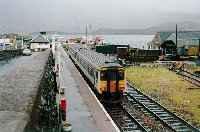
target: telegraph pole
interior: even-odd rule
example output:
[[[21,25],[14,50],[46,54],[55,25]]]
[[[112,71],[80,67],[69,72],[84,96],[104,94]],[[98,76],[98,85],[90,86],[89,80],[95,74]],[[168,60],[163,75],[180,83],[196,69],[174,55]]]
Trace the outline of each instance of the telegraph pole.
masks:
[[[200,60],[200,38],[198,38],[199,44],[199,52],[198,57]]]
[[[176,49],[178,45],[178,37],[177,39],[178,32],[177,23],[176,26]]]

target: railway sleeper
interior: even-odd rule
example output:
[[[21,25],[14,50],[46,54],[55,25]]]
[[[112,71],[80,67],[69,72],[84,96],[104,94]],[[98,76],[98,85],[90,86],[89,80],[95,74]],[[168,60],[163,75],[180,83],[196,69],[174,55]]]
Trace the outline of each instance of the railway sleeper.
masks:
[[[137,128],[138,130],[138,126],[130,120],[126,120],[126,122],[125,126],[122,127],[131,127],[136,129]]]
[[[159,116],[161,119],[166,120],[171,119],[175,119],[172,117],[167,115],[165,116]]]
[[[178,122],[180,121],[174,120],[172,117],[171,119],[163,120],[169,124],[173,124]]]
[[[182,129],[178,129],[177,131],[184,132],[190,132],[191,130],[187,128],[180,128]]]
[[[168,114],[164,111],[160,111],[162,112],[156,112],[157,115],[160,116],[160,114]]]
[[[138,93],[134,95],[136,96],[134,97],[141,99],[145,99],[147,98],[143,95]]]
[[[174,127],[173,125],[173,128],[177,131],[184,131],[182,130],[188,128],[185,126],[176,126]]]
[[[174,129],[176,130],[179,129],[188,129],[188,127],[182,124],[178,125],[171,124],[170,126]]]
[[[161,109],[155,110],[150,109],[151,111],[157,114],[161,113],[162,112],[166,112]]]
[[[177,126],[184,126],[182,123],[178,122],[177,123],[173,123],[172,126],[176,127]]]
[[[147,103],[145,104],[149,106],[147,107],[158,107],[155,103],[149,102],[151,103]]]
[[[149,109],[154,110],[159,110],[160,112],[161,109],[157,107],[148,107]]]
[[[159,114],[159,117],[163,118],[162,117],[170,116],[170,115],[166,113],[161,113],[163,114]]]
[[[130,95],[133,97],[138,100],[144,100],[144,97],[142,96],[134,95]]]
[[[165,117],[160,118],[165,121],[167,120],[174,119],[173,117],[169,116]]]
[[[141,100],[137,100],[140,102],[146,105],[148,105],[149,101],[148,103],[148,100],[142,99]]]
[[[149,100],[138,100],[138,101],[147,106],[151,103]]]

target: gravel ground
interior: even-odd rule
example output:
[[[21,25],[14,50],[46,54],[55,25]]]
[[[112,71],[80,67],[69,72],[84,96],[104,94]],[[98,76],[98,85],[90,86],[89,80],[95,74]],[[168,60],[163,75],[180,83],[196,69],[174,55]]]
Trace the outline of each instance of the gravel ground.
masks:
[[[0,75],[0,132],[3,132],[22,131],[24,127],[29,119],[29,115],[32,108],[33,102],[35,98],[37,93],[37,89],[42,75],[43,70],[49,54],[49,50],[44,52],[40,52],[34,53],[32,54],[34,55],[28,56],[19,57],[15,63],[8,67],[7,72],[4,72],[6,73]]]

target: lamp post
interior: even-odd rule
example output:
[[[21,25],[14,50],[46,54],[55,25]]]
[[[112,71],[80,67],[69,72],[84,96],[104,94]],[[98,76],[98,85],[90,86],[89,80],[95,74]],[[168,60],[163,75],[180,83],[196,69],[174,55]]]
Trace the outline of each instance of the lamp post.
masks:
[[[88,31],[87,24],[86,25],[86,40],[85,44],[87,44],[87,42],[88,40],[87,41],[88,37],[87,39],[88,35]]]
[[[24,46],[24,41],[23,32],[22,35],[22,47],[21,47],[23,50]]]

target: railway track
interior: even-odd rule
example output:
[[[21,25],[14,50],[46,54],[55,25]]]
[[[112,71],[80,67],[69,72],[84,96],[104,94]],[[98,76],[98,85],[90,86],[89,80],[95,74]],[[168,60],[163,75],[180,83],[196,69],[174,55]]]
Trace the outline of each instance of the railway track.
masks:
[[[120,103],[118,104],[104,104],[104,106],[107,111],[110,115],[113,120],[116,124],[120,130],[120,131],[125,132],[134,132],[132,131],[141,132],[145,132],[149,131],[145,129],[142,124],[135,119],[129,112],[130,111],[127,111]]]
[[[192,73],[185,70],[180,70],[177,74],[181,75],[181,77],[182,75],[184,79],[199,87],[200,87],[200,76]]]
[[[124,109],[126,109],[139,123],[143,125],[143,127],[149,132],[153,132],[151,131],[158,132],[172,132],[173,130],[164,124],[160,121],[155,118],[153,114],[149,113],[144,107],[139,104],[125,93],[124,95],[123,104]]]
[[[157,103],[147,96],[135,89],[130,85],[128,83],[128,87],[124,97],[127,97],[127,101],[123,99],[121,103],[117,104],[106,104],[102,103],[107,111],[109,113],[113,120],[122,132],[130,132],[134,131],[141,132],[154,131],[163,132],[169,131],[186,132],[199,132],[199,130],[195,128],[182,119],[178,117]],[[150,119],[154,123],[152,124],[147,124],[150,122],[146,122],[142,115],[144,115]],[[87,77],[83,74],[82,74],[85,78],[87,82],[89,82]],[[89,54],[89,52],[83,51],[84,55]],[[91,52],[90,58],[93,58],[92,54]],[[94,58],[94,61],[95,63],[97,58]],[[79,72],[83,73],[83,70]],[[90,84],[92,85],[91,81]],[[135,109],[138,108],[140,109]]]
[[[155,117],[155,118],[161,122],[162,122],[163,126],[168,128],[172,130],[172,131],[181,132],[199,132],[199,130],[188,123],[184,120],[180,118],[162,106],[158,103],[153,100],[149,97],[145,95],[133,87],[128,83],[127,86],[126,96],[130,98],[130,100],[133,100],[135,104],[136,104],[143,109],[140,110],[144,110],[144,113],[149,113]]]

